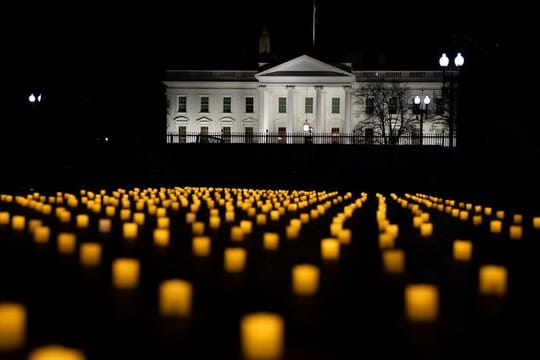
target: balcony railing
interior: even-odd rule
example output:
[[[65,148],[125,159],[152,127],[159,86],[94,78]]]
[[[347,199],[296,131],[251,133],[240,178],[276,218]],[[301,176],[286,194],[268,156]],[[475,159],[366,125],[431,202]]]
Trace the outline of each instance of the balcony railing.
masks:
[[[233,133],[227,134],[219,133],[210,133],[188,132],[184,134],[172,133],[168,133],[166,137],[166,142],[174,144],[190,144],[194,143],[217,144],[338,144],[361,145],[402,146],[413,145],[417,146],[420,145],[449,147],[449,138],[448,134],[424,134],[422,139],[418,134],[403,134],[399,136],[366,135],[358,133],[307,133],[303,132],[293,133],[254,133],[250,134],[242,133]]]

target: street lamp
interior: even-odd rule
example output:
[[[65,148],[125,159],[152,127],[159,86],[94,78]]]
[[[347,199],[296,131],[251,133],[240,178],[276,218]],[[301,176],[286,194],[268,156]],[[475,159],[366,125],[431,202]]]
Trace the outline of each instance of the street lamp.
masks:
[[[40,94],[37,95],[37,97],[33,94],[35,93],[31,93],[29,97],[28,96],[28,101],[31,103],[32,107],[36,106],[38,102],[39,103],[40,103],[42,99],[42,95]]]
[[[454,146],[455,118],[454,120],[454,103],[455,99],[454,92],[454,76],[455,75],[451,74],[450,79],[450,102],[449,117],[448,121],[449,125],[449,146],[452,147]],[[443,98],[445,95],[445,85],[446,81],[445,70],[450,66],[450,61],[445,52],[442,54],[439,60],[439,64],[443,71]],[[459,78],[459,72],[460,68],[464,65],[464,58],[460,52],[458,52],[454,59],[453,64],[457,74],[456,74]]]
[[[307,118],[306,118],[303,128],[305,139],[305,143],[312,143],[312,128],[309,124]]]
[[[427,95],[423,96],[423,100],[421,97],[417,95],[414,99],[414,103],[417,109],[416,113],[417,119],[418,117],[418,112],[420,115],[420,145],[423,145],[423,125],[424,115],[428,116],[427,115],[428,109],[428,105],[430,104],[431,100],[429,96]]]

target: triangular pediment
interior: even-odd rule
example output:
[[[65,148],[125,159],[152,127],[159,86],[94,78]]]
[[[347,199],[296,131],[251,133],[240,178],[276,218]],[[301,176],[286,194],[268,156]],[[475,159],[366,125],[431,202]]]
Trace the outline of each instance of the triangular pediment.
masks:
[[[313,76],[322,77],[326,76],[335,77],[347,77],[352,76],[352,73],[316,59],[307,55],[303,55],[288,61],[265,70],[255,75],[257,78],[262,77],[268,77],[277,76],[281,77],[286,76]]]

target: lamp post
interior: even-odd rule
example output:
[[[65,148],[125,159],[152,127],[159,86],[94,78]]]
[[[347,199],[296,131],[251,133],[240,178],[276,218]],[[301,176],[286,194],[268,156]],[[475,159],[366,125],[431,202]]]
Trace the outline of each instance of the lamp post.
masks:
[[[414,99],[414,103],[417,108],[416,111],[416,115],[418,119],[418,114],[420,114],[420,145],[423,145],[423,125],[424,115],[428,116],[427,115],[428,109],[428,105],[430,104],[431,100],[429,96],[427,95],[422,95],[423,99],[421,99],[421,96],[417,95]]]
[[[448,121],[449,125],[449,146],[454,147],[455,120],[454,109],[455,105],[454,103],[455,99],[454,92],[454,74],[450,74],[449,82],[450,84],[450,104]],[[446,53],[442,53],[442,54],[439,60],[439,65],[441,66],[443,73],[443,101],[446,91],[445,87],[446,81],[446,70],[450,64],[449,58],[447,57]],[[459,69],[463,66],[464,62],[464,58],[459,51],[453,61],[454,68],[456,72],[457,77],[459,77]]]
[[[308,124],[307,117],[303,126],[304,135],[306,144],[311,143],[312,143],[312,127]]]

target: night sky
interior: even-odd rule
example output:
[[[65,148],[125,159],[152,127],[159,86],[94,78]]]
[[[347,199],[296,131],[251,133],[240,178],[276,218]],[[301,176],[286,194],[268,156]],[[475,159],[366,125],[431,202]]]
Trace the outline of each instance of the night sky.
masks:
[[[270,30],[272,52],[284,60],[306,53],[313,53],[326,62],[353,61],[357,68],[374,68],[380,53],[386,54],[386,67],[427,68],[436,69],[440,53],[462,51],[471,70],[500,72],[509,86],[522,86],[510,74],[517,64],[525,65],[533,60],[523,55],[533,37],[533,13],[529,8],[491,3],[468,8],[466,3],[397,3],[332,0],[317,0],[317,49],[311,49],[312,0],[292,1],[276,0],[245,2],[156,2],[76,2],[65,4],[27,3],[6,9],[2,26],[4,55],[3,64],[3,112],[5,117],[15,117],[28,106],[26,99],[31,88],[42,92],[48,101],[46,113],[55,118],[63,130],[76,132],[82,122],[89,133],[112,132],[117,136],[130,133],[130,123],[136,118],[157,133],[162,129],[151,125],[163,119],[162,81],[166,67],[238,67],[256,63],[259,34],[264,23]]]

